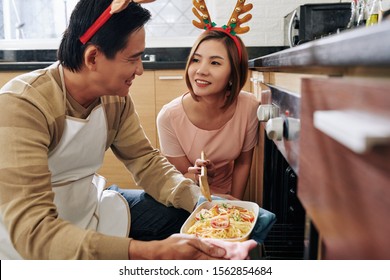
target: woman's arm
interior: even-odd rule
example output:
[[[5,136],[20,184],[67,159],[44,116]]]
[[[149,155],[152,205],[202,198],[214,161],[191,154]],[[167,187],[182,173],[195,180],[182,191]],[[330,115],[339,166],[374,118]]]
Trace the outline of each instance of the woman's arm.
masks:
[[[232,186],[231,195],[239,199],[243,199],[243,198],[249,175],[252,162],[252,157],[254,148],[252,148],[252,149],[246,152],[242,152],[239,157],[235,160],[234,164],[234,168],[232,178]]]

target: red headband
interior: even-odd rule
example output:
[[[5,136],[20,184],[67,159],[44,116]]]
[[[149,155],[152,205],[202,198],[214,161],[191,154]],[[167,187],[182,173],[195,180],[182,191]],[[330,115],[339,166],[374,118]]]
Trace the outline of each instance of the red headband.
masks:
[[[234,42],[238,51],[238,55],[241,62],[242,56],[242,50],[241,45],[237,36],[231,34],[230,31],[230,30],[222,28],[223,27],[209,27],[211,28],[207,28],[207,30],[214,30],[223,32],[229,36]]]
[[[245,0],[237,0],[236,5],[226,25],[219,27],[215,27],[216,25],[211,19],[207,7],[205,0],[192,0],[194,6],[191,10],[199,21],[193,20],[192,22],[194,26],[200,29],[215,30],[223,32],[229,36],[234,42],[237,48],[240,60],[242,60],[242,47],[239,39],[234,35],[238,34],[242,34],[248,32],[250,28],[248,27],[241,27],[242,24],[248,22],[252,18],[252,14],[248,14],[241,18],[239,16],[251,10],[253,6],[252,4],[245,5]]]
[[[87,43],[91,38],[108,20],[112,15],[110,12],[111,12],[111,4],[97,19],[87,30],[79,39],[83,45]]]

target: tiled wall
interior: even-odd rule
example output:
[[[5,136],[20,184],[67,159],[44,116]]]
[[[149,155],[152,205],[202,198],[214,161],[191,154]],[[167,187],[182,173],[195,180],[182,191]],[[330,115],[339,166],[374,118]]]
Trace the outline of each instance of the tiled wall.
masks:
[[[346,2],[352,2],[349,0],[338,1],[332,0],[247,0],[246,3],[252,3],[254,6],[251,12],[253,16],[252,20],[247,24],[251,28],[250,32],[241,36],[247,46],[282,46],[284,43],[284,26],[283,17],[300,5],[310,3],[323,3]],[[218,4],[216,4],[218,8],[213,7],[217,15],[215,20],[219,26],[226,23],[237,0],[222,0],[227,3],[219,6],[220,0],[208,0]]]
[[[3,18],[2,14],[3,16],[3,1],[0,1],[0,40],[3,39],[4,39],[4,24],[2,18]]]
[[[147,27],[147,46],[152,48],[165,47],[190,47],[197,36],[201,31],[193,27],[191,23],[195,17],[192,13],[192,0],[157,0],[144,6],[152,12],[152,20]],[[241,36],[247,46],[257,47],[283,46],[284,42],[284,25],[283,20],[284,16],[300,5],[307,3],[317,3],[350,2],[350,0],[339,1],[331,0],[247,0],[247,3],[252,3],[254,7],[251,12],[253,16],[252,20],[247,24],[251,28],[250,32]],[[26,38],[37,39],[60,38],[66,24],[65,14],[70,17],[71,9],[78,0],[1,0],[3,12],[8,5],[8,11],[13,12],[11,4],[15,3],[20,16],[26,24],[23,28]],[[234,7],[236,0],[206,0],[212,19],[220,26],[226,23]],[[11,22],[7,30],[12,30],[13,34],[12,39],[15,39],[15,15],[3,14],[0,8],[0,49],[2,36],[8,33],[1,30],[3,22],[9,17]],[[68,11],[64,11],[67,5]]]

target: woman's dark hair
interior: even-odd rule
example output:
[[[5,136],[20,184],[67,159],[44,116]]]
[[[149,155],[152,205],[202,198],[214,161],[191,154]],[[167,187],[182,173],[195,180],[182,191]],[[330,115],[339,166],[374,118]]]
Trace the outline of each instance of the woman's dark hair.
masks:
[[[126,46],[130,34],[141,28],[150,20],[151,16],[150,12],[142,7],[137,3],[131,2],[126,9],[118,13],[113,14],[110,18],[84,46],[79,39],[85,32],[106,9],[112,2],[112,0],[80,0],[75,7],[71,15],[68,28],[64,32],[57,54],[57,58],[63,66],[74,72],[78,72],[82,67],[84,51],[88,44],[94,44],[103,52],[106,57],[110,59],[114,58],[117,52],[123,50]]]
[[[245,84],[247,79],[248,73],[248,56],[247,52],[246,47],[242,41],[237,35],[242,51],[242,58],[239,57],[237,47],[232,39],[225,33],[221,31],[215,30],[209,30],[202,33],[198,38],[194,44],[190,52],[185,71],[185,75],[186,83],[190,93],[195,100],[198,100],[196,96],[193,91],[189,78],[188,73],[188,69],[192,61],[194,55],[200,44],[205,41],[210,40],[217,40],[223,43],[226,47],[231,67],[230,81],[233,83],[229,87],[229,94],[223,107],[224,109],[234,103]]]

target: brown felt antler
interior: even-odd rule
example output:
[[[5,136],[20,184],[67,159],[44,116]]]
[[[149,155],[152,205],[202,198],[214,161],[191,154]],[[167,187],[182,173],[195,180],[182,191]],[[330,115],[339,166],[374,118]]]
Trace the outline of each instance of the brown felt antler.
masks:
[[[248,26],[244,27],[241,27],[241,24],[248,22],[252,17],[251,13],[246,15],[242,18],[239,18],[240,15],[245,13],[249,11],[253,8],[252,4],[245,5],[245,0],[237,0],[236,5],[228,22],[226,26],[230,29],[232,34],[242,34],[248,32],[250,28]],[[199,20],[199,22],[194,20],[192,22],[194,26],[200,29],[205,29],[213,27],[215,24],[211,20],[207,7],[205,0],[193,0],[193,6],[192,10],[194,14]]]
[[[204,0],[193,0],[193,4],[194,6],[192,9],[192,10],[194,14],[199,20],[199,22],[198,22],[194,20],[192,22],[194,26],[200,29],[205,29],[208,22],[209,23],[211,24],[211,18],[210,18],[206,4]]]
[[[242,34],[247,32],[251,29],[247,26],[245,27],[241,27],[241,24],[248,22],[252,17],[251,13],[244,16],[244,17],[240,19],[239,16],[249,11],[253,8],[253,4],[249,4],[245,5],[245,0],[238,0],[230,18],[227,25],[231,27],[233,23],[237,25],[233,28],[232,26],[232,28],[236,34]]]

